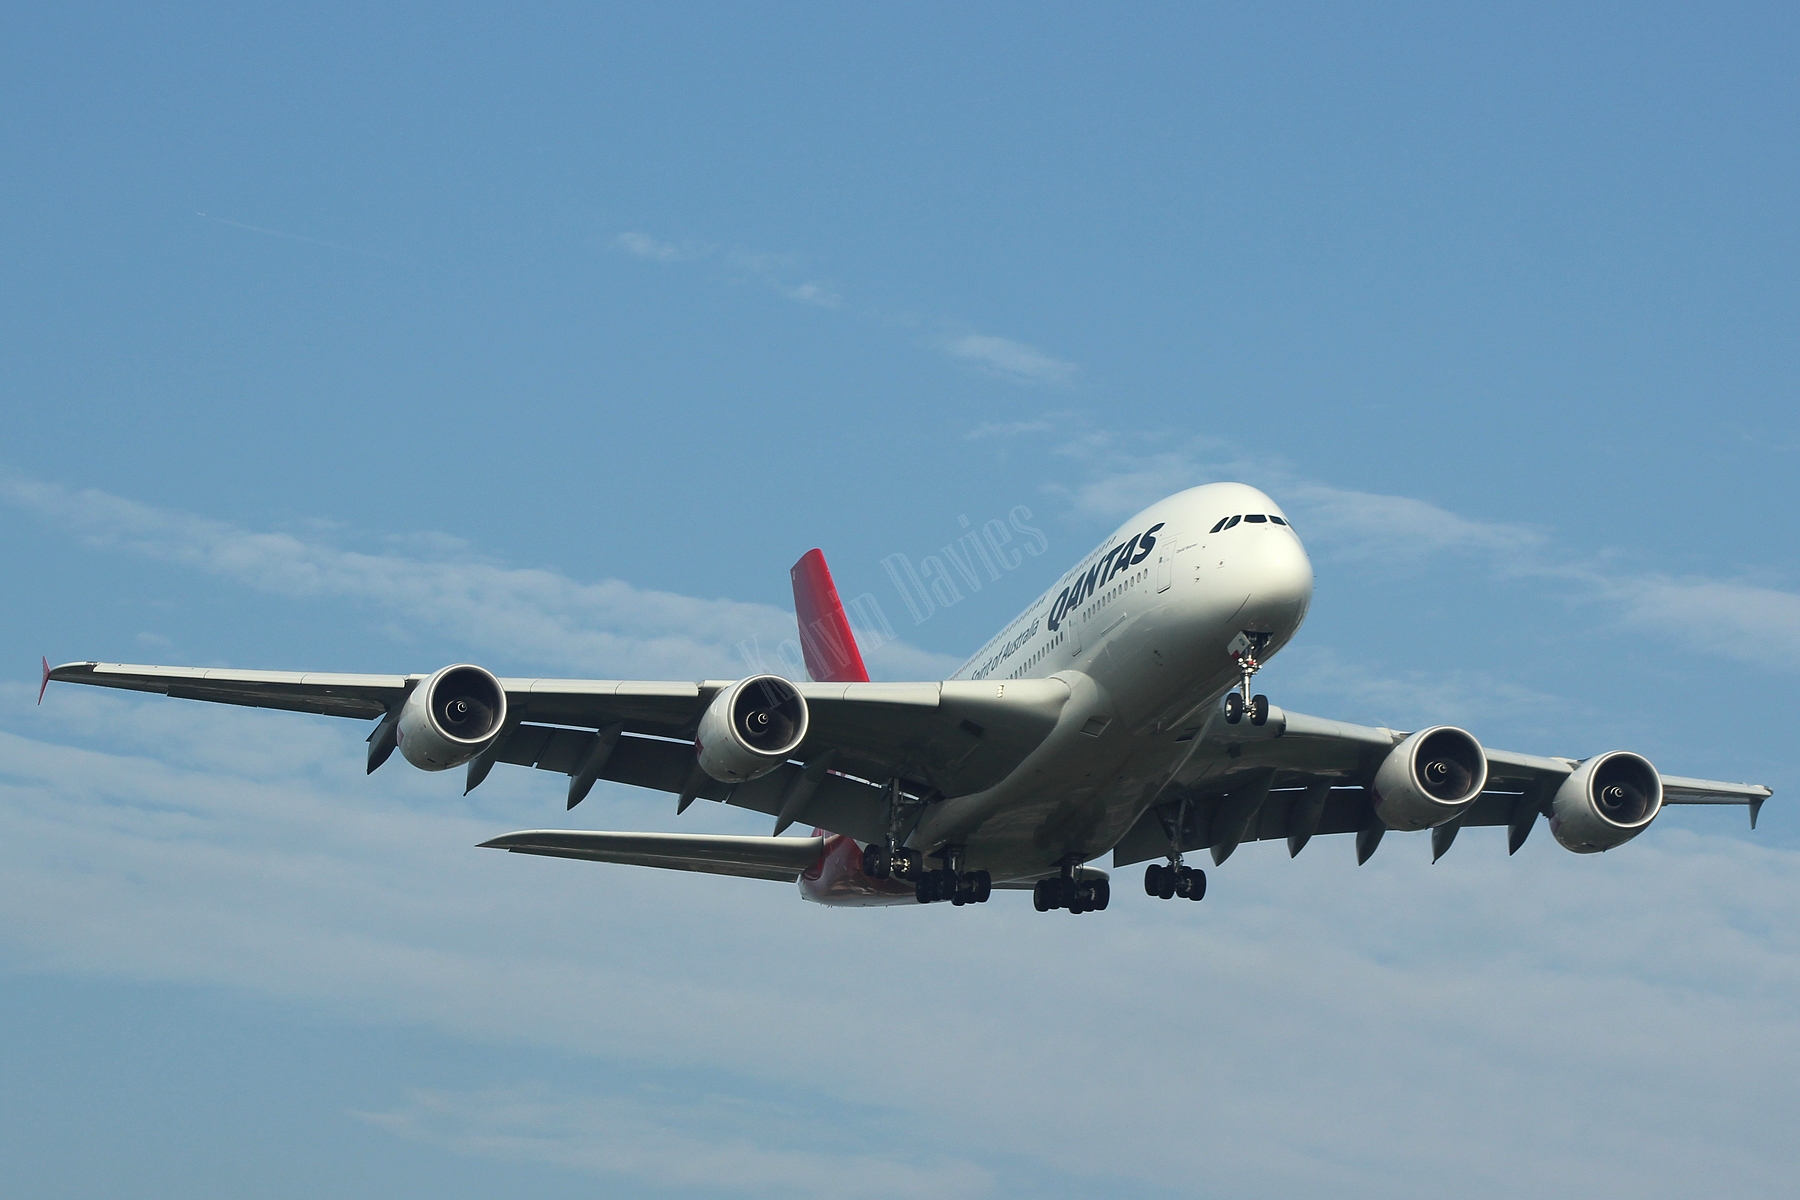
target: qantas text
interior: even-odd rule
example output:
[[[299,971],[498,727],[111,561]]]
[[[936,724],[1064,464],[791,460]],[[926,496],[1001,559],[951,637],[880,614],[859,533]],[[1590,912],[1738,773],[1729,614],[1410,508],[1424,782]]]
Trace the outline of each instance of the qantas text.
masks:
[[[1145,560],[1153,550],[1156,542],[1154,535],[1165,526],[1161,522],[1107,553],[1060,593],[1051,608],[1046,624],[1049,631],[1056,631],[1069,611],[1089,598],[1114,575]]]

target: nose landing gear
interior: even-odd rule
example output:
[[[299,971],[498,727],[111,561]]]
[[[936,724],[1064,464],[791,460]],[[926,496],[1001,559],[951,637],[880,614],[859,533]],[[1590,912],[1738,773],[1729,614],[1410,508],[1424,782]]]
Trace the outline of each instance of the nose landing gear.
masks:
[[[1266,723],[1269,712],[1269,703],[1266,695],[1251,695],[1252,678],[1261,667],[1259,656],[1272,637],[1269,633],[1241,631],[1226,648],[1237,663],[1241,674],[1240,691],[1227,694],[1225,705],[1225,719],[1228,724],[1238,724],[1248,712],[1252,726],[1261,726]]]

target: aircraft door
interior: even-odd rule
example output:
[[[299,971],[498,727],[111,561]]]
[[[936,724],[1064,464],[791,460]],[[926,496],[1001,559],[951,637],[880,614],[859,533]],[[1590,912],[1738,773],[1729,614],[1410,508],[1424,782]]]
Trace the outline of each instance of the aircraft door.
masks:
[[[1169,591],[1172,584],[1172,567],[1174,554],[1173,550],[1159,548],[1156,567],[1156,589],[1158,593]]]

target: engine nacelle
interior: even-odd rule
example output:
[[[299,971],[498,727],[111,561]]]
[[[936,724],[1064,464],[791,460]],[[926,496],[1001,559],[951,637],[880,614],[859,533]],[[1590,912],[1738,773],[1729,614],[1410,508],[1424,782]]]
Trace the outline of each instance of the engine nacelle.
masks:
[[[412,690],[403,706],[396,731],[398,749],[411,764],[425,770],[440,771],[466,763],[486,749],[503,728],[507,713],[506,695],[498,679],[483,668],[467,664],[445,667],[422,681]]]
[[[696,755],[702,770],[716,781],[734,783],[758,778],[780,767],[805,739],[809,724],[809,707],[793,684],[778,675],[763,675],[746,678],[719,693],[702,716],[696,735]]]
[[[1484,751],[1473,735],[1455,727],[1441,726],[1415,732],[1392,749],[1379,768],[1374,779],[1375,811],[1388,829],[1414,831],[1439,826],[1459,816],[1481,792],[1487,783],[1488,766]]]
[[[1580,853],[1604,852],[1629,840],[1646,828],[1660,811],[1664,795],[1659,773],[1644,757],[1628,752],[1612,752],[1587,759],[1565,780],[1553,798],[1550,828],[1557,841],[1567,849]]]

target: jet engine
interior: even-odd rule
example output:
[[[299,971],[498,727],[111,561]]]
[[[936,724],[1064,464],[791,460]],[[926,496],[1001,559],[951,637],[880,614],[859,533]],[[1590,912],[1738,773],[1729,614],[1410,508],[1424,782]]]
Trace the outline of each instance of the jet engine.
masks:
[[[438,771],[454,767],[472,760],[491,744],[506,722],[507,706],[506,694],[498,679],[485,669],[467,664],[445,667],[416,685],[402,707],[396,732],[398,748],[409,762],[423,770]]]
[[[1483,749],[1473,736],[1459,728],[1444,726],[1415,732],[1392,749],[1378,769],[1374,781],[1375,811],[1388,829],[1414,831],[1438,826],[1459,816],[1479,795],[1487,783],[1488,765]]]
[[[807,703],[792,683],[776,675],[751,676],[718,693],[705,712],[697,730],[696,751],[699,764],[708,776],[720,782],[736,783],[758,778],[780,767],[805,739],[810,722]]]
[[[1651,823],[1662,807],[1663,790],[1659,774],[1645,758],[1628,752],[1612,752],[1587,759],[1565,780],[1553,798],[1550,828],[1560,844],[1573,852],[1588,853],[1609,850],[1633,838]]]

